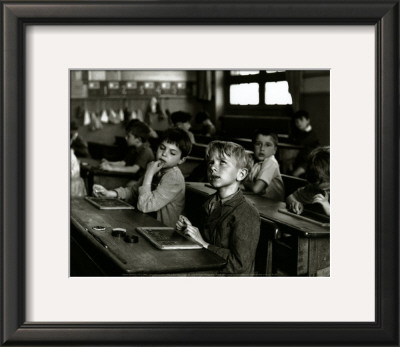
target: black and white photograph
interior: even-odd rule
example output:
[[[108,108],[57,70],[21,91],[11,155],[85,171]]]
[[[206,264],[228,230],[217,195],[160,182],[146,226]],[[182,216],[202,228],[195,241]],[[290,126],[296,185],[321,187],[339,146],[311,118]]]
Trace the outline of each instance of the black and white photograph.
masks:
[[[399,0],[331,0],[325,3],[318,0],[179,1],[1,0],[0,110],[1,146],[0,167],[1,225],[0,236],[0,346],[51,346],[399,346],[399,86]]]
[[[286,70],[263,67],[259,69],[211,70],[99,70],[70,70],[70,276],[330,276],[330,73],[329,69]]]

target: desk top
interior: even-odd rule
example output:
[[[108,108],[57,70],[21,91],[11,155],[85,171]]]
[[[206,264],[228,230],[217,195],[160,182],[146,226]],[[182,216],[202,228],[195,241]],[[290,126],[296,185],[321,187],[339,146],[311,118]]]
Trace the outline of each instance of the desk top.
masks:
[[[113,261],[120,270],[121,274],[132,275],[162,274],[216,270],[225,265],[225,260],[205,249],[189,250],[159,250],[150,244],[135,228],[141,226],[164,226],[152,217],[136,210],[100,210],[90,204],[82,198],[75,198],[70,201],[71,221],[77,232],[91,243],[106,257]],[[128,243],[122,238],[112,236],[110,231],[114,228],[125,228],[128,235],[136,235],[139,239],[139,243]],[[98,226],[106,227],[104,231],[99,231],[92,228]],[[108,245],[108,249],[103,246]]]
[[[244,192],[247,199],[252,202],[258,208],[261,218],[273,221],[279,226],[285,226],[299,231],[302,236],[309,237],[321,237],[330,235],[330,228],[321,226],[308,221],[279,212],[278,209],[285,207],[285,203],[271,200],[253,193],[248,192]],[[205,196],[215,193],[215,189],[210,186],[206,183],[198,182],[187,182],[186,185],[187,190],[191,190]]]

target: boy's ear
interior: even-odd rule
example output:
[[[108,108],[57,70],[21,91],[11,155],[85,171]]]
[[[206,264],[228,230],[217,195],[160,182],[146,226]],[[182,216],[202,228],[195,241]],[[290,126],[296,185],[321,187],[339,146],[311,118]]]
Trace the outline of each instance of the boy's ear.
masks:
[[[246,168],[242,168],[238,170],[237,176],[236,180],[240,182],[244,180],[246,177],[248,173],[248,169]]]
[[[187,157],[183,157],[183,159],[182,157],[178,163],[178,165],[179,165],[183,164],[186,160]]]

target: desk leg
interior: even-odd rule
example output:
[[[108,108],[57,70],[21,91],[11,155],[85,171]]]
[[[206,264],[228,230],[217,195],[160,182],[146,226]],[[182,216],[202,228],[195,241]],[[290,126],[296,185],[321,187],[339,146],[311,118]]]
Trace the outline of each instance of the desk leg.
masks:
[[[330,256],[330,238],[309,238],[309,255],[308,276],[329,276]]]
[[[93,190],[92,192],[94,181],[94,177],[93,173],[90,172],[87,177],[88,187],[88,195],[91,196],[93,195]]]
[[[320,273],[320,270],[328,268],[330,264],[330,238],[304,238],[298,237],[298,254],[297,275],[317,276],[319,274],[323,274],[326,276],[328,270]]]
[[[83,179],[85,183],[87,194],[90,196],[92,196],[92,191],[94,180],[93,173],[89,170],[86,168],[81,166],[81,176]]]
[[[297,237],[298,241],[297,258],[297,267],[296,274],[297,276],[301,275],[305,275],[309,274],[309,240],[311,240],[307,238]]]
[[[267,253],[266,275],[268,276],[272,276],[272,265],[273,259],[272,255],[273,245],[273,240],[271,239],[268,240]]]

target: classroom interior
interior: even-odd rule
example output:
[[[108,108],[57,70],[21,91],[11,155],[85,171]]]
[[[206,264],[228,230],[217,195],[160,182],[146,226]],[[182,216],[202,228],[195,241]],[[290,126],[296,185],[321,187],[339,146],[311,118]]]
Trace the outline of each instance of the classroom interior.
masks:
[[[305,178],[291,176],[290,163],[301,148],[290,140],[294,128],[293,113],[301,109],[308,112],[313,130],[318,134],[320,146],[330,146],[330,70],[278,70],[274,69],[212,70],[70,70],[70,121],[75,125],[80,137],[87,143],[89,155],[78,156],[80,176],[83,180],[88,196],[92,196],[92,184],[100,184],[109,189],[124,186],[137,177],[128,173],[108,172],[98,167],[103,158],[112,161],[122,160],[126,154],[125,127],[130,118],[146,121],[159,136],[171,125],[170,114],[182,110],[192,116],[190,129],[195,138],[190,156],[180,167],[186,182],[186,196],[185,215],[195,224],[201,218],[199,212],[205,201],[215,190],[196,174],[204,158],[206,147],[213,140],[231,141],[240,144],[249,152],[253,151],[252,138],[255,129],[267,128],[278,135],[278,149],[276,154],[285,187],[285,197],[307,184]],[[70,276],[214,276],[225,263],[207,249],[163,250],[156,247],[136,228],[145,227],[164,227],[152,214],[145,214],[133,209],[104,210],[97,208],[84,199],[71,196],[70,203],[71,218],[70,235]],[[254,276],[330,276],[330,238],[329,219],[322,221],[311,218],[300,219],[280,212],[286,203],[272,201],[256,194],[249,194],[245,197],[258,208],[261,219],[261,231],[256,254]],[[211,136],[202,132],[203,128],[195,116],[205,112],[217,130]],[[150,142],[152,150],[157,147],[157,138]],[[157,103],[157,113],[151,107],[155,99]],[[121,228],[124,233],[112,230]]]

